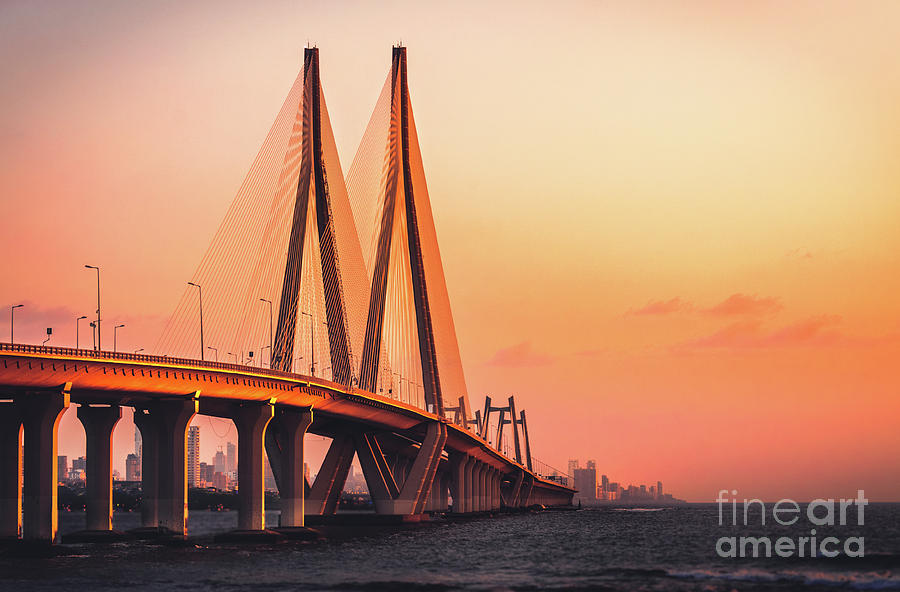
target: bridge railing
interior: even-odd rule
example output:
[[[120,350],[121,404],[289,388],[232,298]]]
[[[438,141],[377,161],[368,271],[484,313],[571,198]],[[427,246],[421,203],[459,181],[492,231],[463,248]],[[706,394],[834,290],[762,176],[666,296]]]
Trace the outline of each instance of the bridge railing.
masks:
[[[74,357],[103,360],[160,364],[167,364],[208,369],[231,370],[243,372],[251,371],[254,373],[273,377],[298,379],[301,375],[262,367],[249,366],[224,362],[204,361],[188,358],[180,358],[165,356],[119,352],[101,351],[90,349],[82,349],[24,344],[0,343],[0,352],[4,352]]]
[[[571,485],[573,482],[573,478],[565,473],[538,459],[532,456],[532,468],[534,473],[543,478],[551,481],[555,481],[563,485]]]

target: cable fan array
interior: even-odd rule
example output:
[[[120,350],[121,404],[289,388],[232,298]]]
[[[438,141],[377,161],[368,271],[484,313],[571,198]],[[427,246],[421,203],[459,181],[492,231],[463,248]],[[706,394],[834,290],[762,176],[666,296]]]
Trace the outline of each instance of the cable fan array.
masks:
[[[303,67],[191,281],[202,287],[202,295],[186,287],[156,347],[158,354],[202,358],[199,321],[202,296],[205,343],[217,351],[220,360],[312,375],[375,392],[416,407],[442,413],[445,403],[470,409],[408,92],[405,48],[394,47],[391,68],[348,173],[344,180],[319,77],[318,49],[307,49]]]

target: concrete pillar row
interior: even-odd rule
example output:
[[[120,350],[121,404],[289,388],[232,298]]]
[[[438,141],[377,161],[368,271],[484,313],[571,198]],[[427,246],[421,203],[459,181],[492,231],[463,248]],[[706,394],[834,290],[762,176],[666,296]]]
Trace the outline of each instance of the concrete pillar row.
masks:
[[[57,497],[58,487],[58,466],[57,461],[58,439],[58,425],[62,415],[69,406],[71,383],[67,383],[58,391],[29,392],[16,397],[16,404],[20,411],[24,430],[24,479],[23,514],[23,539],[53,542],[57,538],[58,524]]]
[[[22,430],[22,421],[18,409],[12,400],[0,402],[0,539],[17,538],[21,535],[22,518],[21,476]]]
[[[233,418],[238,434],[238,495],[240,506],[238,524],[238,530],[265,530],[264,487],[264,450],[265,430],[274,415],[274,406],[271,401],[240,403]],[[302,473],[302,467],[298,470]]]
[[[121,417],[121,409],[118,405],[106,406],[96,406],[80,405],[76,414],[84,427],[86,440],[86,530],[99,530],[108,531],[112,529],[112,458],[111,441],[113,430]]]
[[[267,429],[274,432],[279,452],[277,463],[270,454],[269,460],[272,465],[278,465],[279,473],[279,492],[281,501],[280,527],[303,527],[305,523],[305,496],[306,482],[303,470],[304,460],[304,437],[313,419],[312,407],[305,409],[281,407],[275,411],[275,416]]]

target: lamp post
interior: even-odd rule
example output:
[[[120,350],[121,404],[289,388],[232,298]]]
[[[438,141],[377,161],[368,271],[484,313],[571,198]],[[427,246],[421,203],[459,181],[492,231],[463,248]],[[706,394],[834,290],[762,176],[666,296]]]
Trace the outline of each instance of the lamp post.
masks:
[[[86,319],[87,318],[84,314],[76,319],[76,349],[79,349],[79,326],[80,320]]]
[[[212,346],[207,346],[207,349],[213,350],[215,355],[215,359],[216,363],[218,361],[217,348],[216,348]]]
[[[315,376],[315,367],[314,344],[314,329],[313,316],[309,313],[301,311],[301,314],[305,315],[310,317],[310,329],[311,351],[310,371],[312,376]]]
[[[145,348],[140,348],[136,350],[135,349],[134,354],[137,354],[145,350],[143,349]]]
[[[125,327],[124,323],[119,325],[114,326],[114,348],[113,352],[116,353],[117,351],[117,329],[120,328]]]
[[[96,339],[97,341],[96,328],[96,320],[90,322],[90,326],[92,329],[93,349],[97,351]]]
[[[101,320],[101,311],[100,288],[100,268],[97,266],[85,265],[85,268],[97,270],[97,311],[96,330],[97,332],[96,347],[97,352],[101,349],[101,340],[100,336]]]
[[[16,308],[19,308],[24,306],[23,304],[20,304],[11,306],[11,313],[10,336],[10,343],[13,344],[14,342],[14,330],[13,332],[14,324],[14,312]]]
[[[273,330],[273,306],[271,301],[260,297],[260,301],[268,304],[270,313],[269,334],[270,368],[272,368],[272,362],[274,358],[273,345],[272,328]]]
[[[236,365],[238,361],[237,358],[237,354],[231,352],[227,352],[227,355],[231,355],[234,356],[234,362]]]
[[[200,319],[200,333],[201,361],[204,361],[204,350],[203,319],[202,294],[202,289],[200,285],[192,282],[188,282],[187,284],[198,288],[199,303]]]
[[[46,330],[47,338],[43,341],[41,345],[44,346],[51,339],[52,333],[52,328],[48,327]]]

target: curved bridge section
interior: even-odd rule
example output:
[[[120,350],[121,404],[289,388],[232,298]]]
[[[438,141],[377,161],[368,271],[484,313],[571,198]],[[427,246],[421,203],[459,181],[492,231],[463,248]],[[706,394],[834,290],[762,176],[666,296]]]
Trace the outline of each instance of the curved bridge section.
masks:
[[[56,537],[56,430],[60,416],[74,402],[87,437],[88,529],[111,529],[110,437],[124,405],[135,408],[135,422],[143,436],[143,526],[164,528],[182,535],[187,533],[186,431],[195,413],[233,419],[238,431],[240,516],[241,530],[264,530],[263,454],[268,455],[282,498],[281,527],[303,526],[305,514],[334,514],[354,454],[359,458],[377,513],[415,515],[427,512],[482,512],[535,505],[569,505],[574,491],[542,477],[493,448],[480,435],[452,421],[400,401],[316,377],[241,365],[162,357],[0,343],[0,430],[5,443],[0,451],[2,535],[51,540]],[[303,435],[306,431],[333,439],[314,483],[307,483],[303,475]],[[19,494],[21,437],[24,428],[24,498]]]

